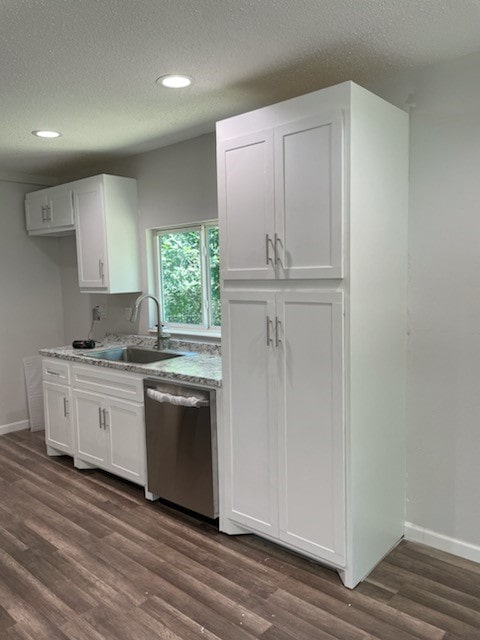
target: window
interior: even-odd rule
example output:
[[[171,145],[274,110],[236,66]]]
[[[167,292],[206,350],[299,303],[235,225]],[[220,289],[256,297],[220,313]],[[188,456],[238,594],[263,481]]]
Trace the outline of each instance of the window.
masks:
[[[161,305],[162,323],[169,329],[219,329],[221,321],[220,308],[219,248],[218,227],[217,222],[209,222],[198,225],[178,228],[160,229],[155,231],[155,243],[157,292]]]

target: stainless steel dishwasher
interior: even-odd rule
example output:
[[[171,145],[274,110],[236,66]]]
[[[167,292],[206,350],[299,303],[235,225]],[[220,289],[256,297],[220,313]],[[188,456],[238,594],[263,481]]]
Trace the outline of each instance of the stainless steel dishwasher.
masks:
[[[165,500],[210,518],[218,518],[218,483],[216,445],[215,392],[195,387],[165,383],[152,379],[144,380],[147,463],[147,487],[150,492]]]

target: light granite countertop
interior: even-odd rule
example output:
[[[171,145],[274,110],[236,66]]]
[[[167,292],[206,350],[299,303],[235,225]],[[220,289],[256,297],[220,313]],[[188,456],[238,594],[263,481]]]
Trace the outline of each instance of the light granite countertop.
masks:
[[[135,346],[152,347],[155,339],[145,336],[107,334],[103,340],[96,342],[95,349],[83,350],[65,346],[53,348],[45,348],[40,350],[40,355],[47,357],[58,358],[74,362],[136,373],[176,381],[211,387],[220,387],[222,382],[220,345],[181,341],[167,338],[162,340],[162,349],[180,352],[188,352],[188,354],[154,363],[142,364],[105,360],[93,358],[88,355],[96,350],[129,345]]]

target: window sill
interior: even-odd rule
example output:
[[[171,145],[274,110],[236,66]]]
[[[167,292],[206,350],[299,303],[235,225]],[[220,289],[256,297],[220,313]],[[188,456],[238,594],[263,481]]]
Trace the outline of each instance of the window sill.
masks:
[[[198,338],[198,341],[206,342],[210,342],[215,344],[219,344],[221,340],[221,330],[190,329],[170,328],[166,327],[162,330],[173,338],[181,339],[182,337],[189,338]],[[149,329],[149,334],[155,336],[157,333],[156,327],[155,329]]]

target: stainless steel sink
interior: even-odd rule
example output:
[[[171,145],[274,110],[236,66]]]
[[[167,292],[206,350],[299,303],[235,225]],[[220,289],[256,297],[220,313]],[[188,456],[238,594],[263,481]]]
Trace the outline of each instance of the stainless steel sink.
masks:
[[[167,350],[158,350],[139,347],[128,346],[126,347],[115,347],[82,354],[82,355],[93,358],[135,364],[142,364],[151,363],[186,355],[190,355],[187,353],[172,352]]]

